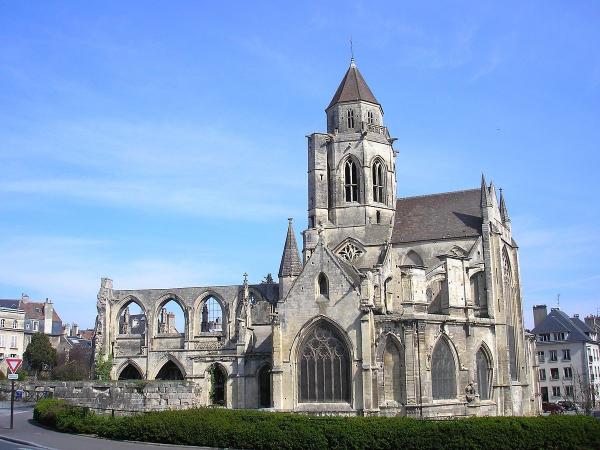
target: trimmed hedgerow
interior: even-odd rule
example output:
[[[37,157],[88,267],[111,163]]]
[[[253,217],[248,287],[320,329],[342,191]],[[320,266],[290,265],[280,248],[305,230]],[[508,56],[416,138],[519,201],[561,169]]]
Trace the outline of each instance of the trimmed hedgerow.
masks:
[[[142,415],[116,418],[96,415],[83,408],[71,406],[60,400],[47,399],[37,403],[34,413],[35,420],[64,432],[92,434],[112,439],[217,447],[264,449],[446,449],[600,449],[600,421],[586,416],[513,417],[472,418],[438,421],[393,417],[320,417],[294,414],[208,408],[147,413]]]

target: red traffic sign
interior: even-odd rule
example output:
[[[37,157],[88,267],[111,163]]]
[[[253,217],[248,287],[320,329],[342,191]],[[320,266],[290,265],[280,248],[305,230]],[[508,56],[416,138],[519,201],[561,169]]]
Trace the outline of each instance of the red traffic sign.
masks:
[[[17,370],[21,367],[22,363],[22,359],[18,358],[6,358],[5,360],[11,373],[15,374]]]

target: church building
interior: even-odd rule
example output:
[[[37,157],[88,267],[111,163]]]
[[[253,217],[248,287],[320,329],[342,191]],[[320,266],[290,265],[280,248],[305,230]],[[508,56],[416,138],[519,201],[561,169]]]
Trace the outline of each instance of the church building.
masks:
[[[114,290],[111,280],[103,277],[98,299],[95,347],[97,356],[113,355],[113,379],[186,379],[204,386],[205,404],[219,404],[233,408],[269,408],[273,410],[348,415],[405,415],[416,417],[527,415],[538,413],[533,337],[524,332],[518,250],[504,197],[482,178],[480,188],[405,198],[397,197],[395,143],[384,123],[383,109],[352,60],[326,111],[327,129],[308,136],[308,228],[303,231],[303,245],[300,253],[290,218],[277,280],[251,285],[245,276],[241,285],[131,290]],[[166,304],[173,301],[182,308],[185,323],[182,330],[166,325]],[[129,314],[129,307],[134,304],[141,314]],[[128,323],[135,315],[137,327]]]

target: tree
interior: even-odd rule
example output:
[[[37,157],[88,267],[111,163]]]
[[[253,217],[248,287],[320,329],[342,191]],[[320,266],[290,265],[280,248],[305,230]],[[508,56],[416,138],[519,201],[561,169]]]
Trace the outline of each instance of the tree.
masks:
[[[95,362],[95,378],[102,381],[110,381],[110,373],[112,368],[113,362],[113,357],[111,353],[106,359],[102,353],[99,353]]]
[[[263,284],[274,284],[274,281],[271,273],[268,273],[262,281]]]
[[[41,370],[49,370],[56,365],[57,359],[57,354],[56,349],[53,348],[47,335],[38,332],[34,334],[23,356],[26,364],[34,373],[36,378]]]

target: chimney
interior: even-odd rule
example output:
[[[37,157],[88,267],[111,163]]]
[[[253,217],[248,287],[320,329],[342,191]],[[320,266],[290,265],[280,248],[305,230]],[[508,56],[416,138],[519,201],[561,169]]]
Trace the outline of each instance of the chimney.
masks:
[[[23,293],[22,292],[21,299],[24,302],[28,302],[30,299],[28,295],[29,294]]]
[[[52,332],[53,312],[53,305],[52,301],[48,298],[46,298],[46,300],[44,304],[44,334],[51,334]]]
[[[79,328],[77,324],[75,323],[73,323],[71,331],[73,337],[79,337]]]
[[[547,314],[547,306],[545,305],[536,305],[533,307],[534,323],[534,327],[538,327],[543,321],[546,318]]]

